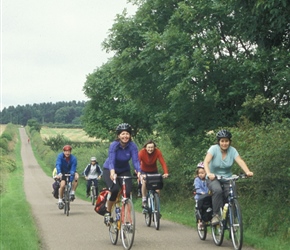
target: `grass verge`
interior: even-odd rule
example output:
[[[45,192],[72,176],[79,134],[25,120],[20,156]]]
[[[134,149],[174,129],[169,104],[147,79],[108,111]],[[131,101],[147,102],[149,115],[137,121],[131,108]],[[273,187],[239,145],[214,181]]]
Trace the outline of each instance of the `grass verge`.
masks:
[[[36,250],[40,249],[40,241],[37,230],[31,210],[29,204],[26,200],[25,195],[23,188],[23,170],[21,161],[20,148],[20,141],[19,139],[15,149],[16,155],[16,163],[17,167],[16,170],[11,173],[7,174],[7,179],[5,183],[5,191],[0,197],[1,218],[0,225],[0,249],[13,249]]]

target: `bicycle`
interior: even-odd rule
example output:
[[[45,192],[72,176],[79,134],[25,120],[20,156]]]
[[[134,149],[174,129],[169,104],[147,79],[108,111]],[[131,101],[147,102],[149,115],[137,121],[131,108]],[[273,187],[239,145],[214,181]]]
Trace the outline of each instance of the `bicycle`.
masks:
[[[215,177],[219,180],[224,180],[229,181],[229,193],[225,204],[229,204],[227,210],[227,205],[224,206],[224,211],[221,207],[221,214],[223,214],[223,218],[220,218],[219,224],[215,225],[211,225],[212,230],[212,234],[214,242],[219,247],[222,243],[224,238],[224,234],[225,230],[230,230],[230,237],[235,250],[241,250],[243,242],[243,226],[241,208],[239,204],[237,196],[235,192],[236,188],[236,181],[241,178],[245,178],[247,177],[244,173],[239,175],[234,175],[230,177],[225,177],[219,176]]]
[[[95,204],[96,198],[97,197],[96,193],[96,189],[94,183],[94,182],[91,178],[90,182],[91,180],[90,194],[90,198],[93,206]]]
[[[159,230],[160,224],[160,220],[161,216],[160,211],[160,200],[159,193],[155,190],[159,190],[162,189],[163,185],[163,178],[161,174],[146,174],[146,177],[143,179],[146,180],[146,185],[147,193],[146,200],[147,206],[143,211],[143,212],[145,216],[145,222],[148,227],[152,226],[151,225],[151,221],[153,220],[156,230]]]
[[[130,176],[118,176],[115,178],[122,179],[122,188],[119,192],[115,203],[112,208],[111,213],[111,219],[109,227],[109,231],[110,239],[113,245],[117,244],[119,232],[120,230],[120,236],[124,249],[131,249],[134,241],[135,231],[135,224],[136,226],[135,217],[135,212],[133,204],[131,197],[126,197],[126,190],[125,179],[135,179],[138,177]]]
[[[195,194],[199,194],[200,196],[199,200],[196,203],[195,208],[195,212],[197,228],[198,235],[201,240],[205,240],[207,236],[207,228],[212,225],[210,224],[213,215],[212,204],[211,195],[209,194],[205,194],[193,193]]]
[[[65,213],[68,217],[69,216],[70,206],[70,200],[71,202],[70,195],[71,187],[70,178],[70,174],[64,174],[66,178],[65,182],[65,186],[63,199],[64,203],[64,215]]]

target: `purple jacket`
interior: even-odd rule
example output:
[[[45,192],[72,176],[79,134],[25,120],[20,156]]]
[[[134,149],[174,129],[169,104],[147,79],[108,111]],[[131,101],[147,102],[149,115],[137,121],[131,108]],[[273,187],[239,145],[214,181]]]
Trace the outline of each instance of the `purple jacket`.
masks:
[[[137,172],[140,172],[140,163],[138,157],[138,150],[137,146],[134,142],[130,141],[126,146],[125,148],[122,148],[119,141],[115,141],[110,144],[108,157],[105,162],[103,166],[104,169],[108,169],[110,170],[115,169],[115,172],[118,174],[126,171],[130,171],[130,166],[129,162],[132,158],[132,162],[134,167]]]

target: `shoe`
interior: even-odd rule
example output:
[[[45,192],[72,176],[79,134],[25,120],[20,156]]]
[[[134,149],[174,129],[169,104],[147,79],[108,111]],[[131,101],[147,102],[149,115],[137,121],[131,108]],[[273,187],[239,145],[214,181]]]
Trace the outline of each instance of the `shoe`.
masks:
[[[70,194],[70,200],[73,201],[75,200],[75,195],[74,194]]]
[[[58,202],[58,207],[60,210],[64,208],[64,203],[61,201]]]
[[[142,201],[142,208],[147,208],[147,202],[146,201]]]
[[[142,191],[138,190],[138,195],[136,196],[141,197],[142,196],[141,192]]]
[[[218,215],[216,215],[218,214],[214,215],[211,221],[212,226],[213,225],[215,225],[219,224],[220,220]]]
[[[200,221],[198,224],[198,229],[199,231],[203,231],[204,230],[203,225],[202,221],[201,223]]]
[[[144,209],[142,205],[143,211],[142,209],[142,214],[147,214],[148,212],[148,210],[145,206]]]
[[[86,198],[89,198],[90,196],[90,194],[86,194]]]
[[[111,213],[107,212],[106,214],[105,212],[104,219],[104,224],[107,226],[111,225],[110,224],[111,217]]]

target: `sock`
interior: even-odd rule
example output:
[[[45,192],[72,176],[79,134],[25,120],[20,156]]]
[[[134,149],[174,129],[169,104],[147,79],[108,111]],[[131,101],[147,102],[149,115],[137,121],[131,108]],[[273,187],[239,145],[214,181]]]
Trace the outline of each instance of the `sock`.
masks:
[[[75,194],[75,190],[74,192],[72,189],[71,194]]]
[[[142,197],[142,202],[146,202],[146,197]]]

